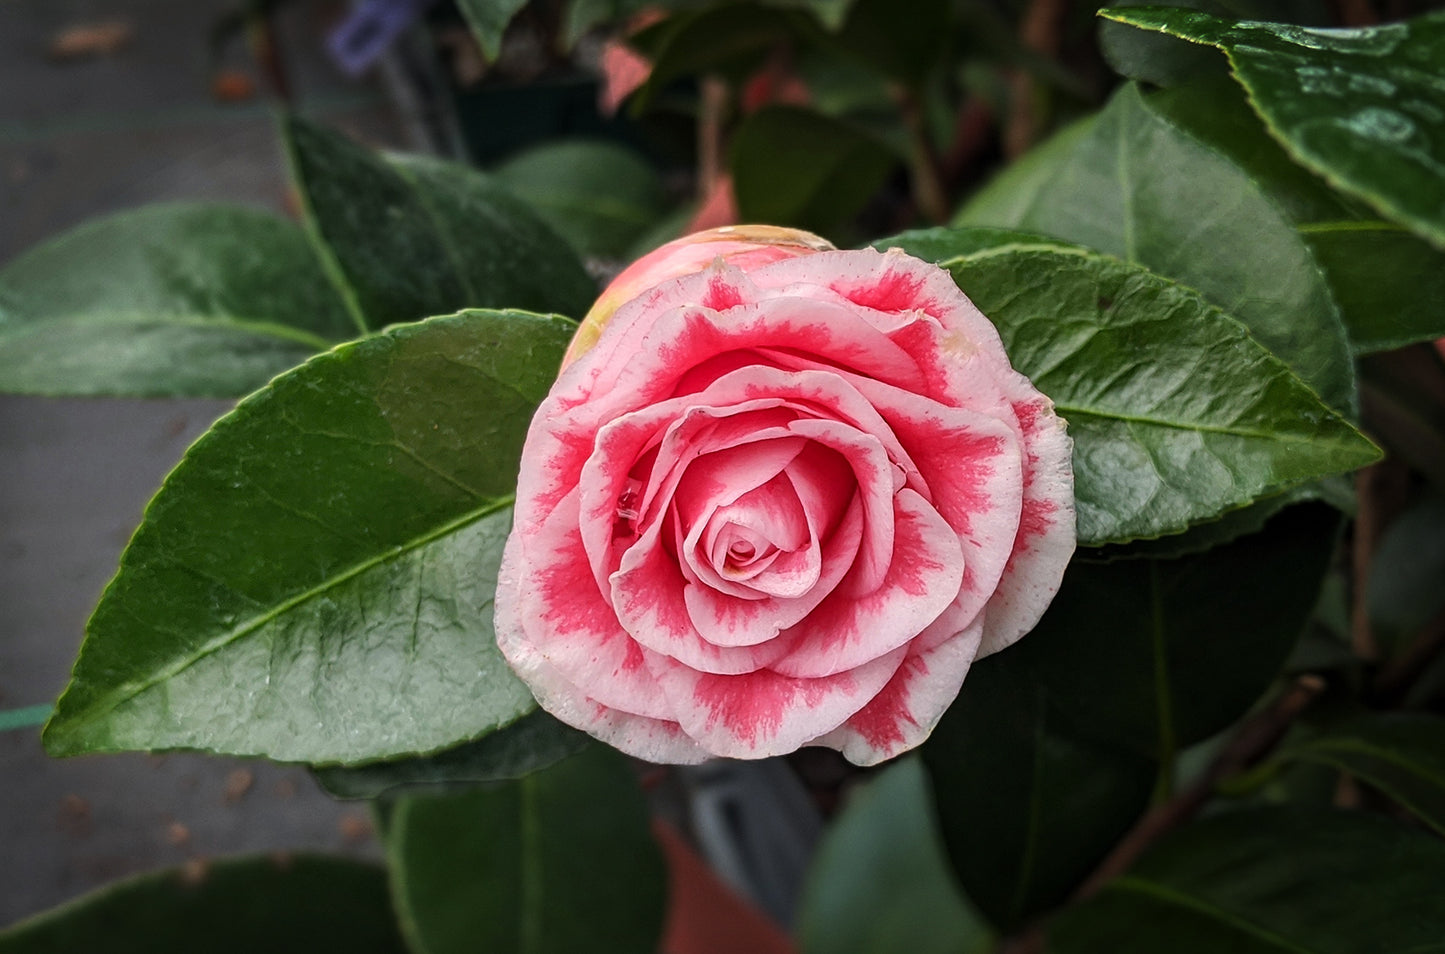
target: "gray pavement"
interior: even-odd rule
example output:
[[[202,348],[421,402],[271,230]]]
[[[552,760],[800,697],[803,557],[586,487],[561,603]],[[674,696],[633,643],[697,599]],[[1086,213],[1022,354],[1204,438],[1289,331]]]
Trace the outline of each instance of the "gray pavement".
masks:
[[[218,16],[240,0],[0,0],[0,264],[42,239],[96,215],[163,199],[220,199],[285,210],[287,189],[263,79],[252,69],[259,95],[227,104],[214,99],[208,35]],[[34,727],[0,732],[0,927],[128,874],[235,853],[310,849],[369,856],[379,853],[363,806],[336,803],[319,791],[302,768],[184,754],[103,756],[57,761],[44,756]],[[59,695],[80,642],[83,625],[152,491],[185,449],[228,405],[216,401],[66,400],[0,397],[0,712],[47,704]],[[376,85],[344,80],[320,54],[324,27],[344,4],[302,1],[287,6],[279,19],[282,60],[298,109],[384,147],[405,147],[401,123]],[[57,35],[73,26],[118,22],[128,26],[130,39],[106,54],[57,61],[50,51]],[[246,71],[249,59],[236,47],[225,64]]]

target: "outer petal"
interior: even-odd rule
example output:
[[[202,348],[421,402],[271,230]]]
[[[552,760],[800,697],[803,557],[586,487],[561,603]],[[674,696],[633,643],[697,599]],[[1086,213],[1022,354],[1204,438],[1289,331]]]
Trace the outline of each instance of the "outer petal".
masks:
[[[576,531],[577,493],[573,491],[530,538],[514,533],[507,542],[499,572],[494,620],[499,646],[514,668],[522,672],[519,662],[534,654],[550,665],[539,679],[555,674],[572,692],[580,691],[606,706],[639,715],[665,719],[672,715],[644,664],[641,650],[620,626],[611,605],[594,585],[586,555]],[[540,685],[535,679],[524,677],[536,693]]]
[[[532,647],[524,645],[508,660],[532,690],[539,704],[558,719],[595,737],[630,755],[650,762],[670,764],[698,764],[714,756],[684,733],[676,722],[637,715],[610,708],[587,696],[585,692],[569,683]]]
[[[943,620],[910,646],[906,657],[886,686],[862,709],[834,731],[815,740],[813,744],[838,749],[850,761],[858,765],[874,765],[918,745],[928,737],[948,707],[958,695],[968,670],[978,653],[984,620],[977,619],[962,633],[940,638],[937,631],[949,628]]]
[[[766,669],[734,676],[700,673],[669,658],[648,652],[648,662],[685,732],[707,750],[724,757],[761,758],[790,752],[836,727],[870,701],[890,679],[904,658],[905,649],[900,649],[853,670],[826,678],[806,679],[787,677]]]
[[[1028,386],[1032,394],[1016,400],[1013,406],[1025,436],[1024,480],[1020,526],[1005,571],[990,602],[980,655],[987,655],[1008,646],[1034,627],[1059,589],[1064,571],[1076,547],[1075,509],[1071,460],[1072,442],[1066,433],[1064,421],[1054,414],[1052,402]]]

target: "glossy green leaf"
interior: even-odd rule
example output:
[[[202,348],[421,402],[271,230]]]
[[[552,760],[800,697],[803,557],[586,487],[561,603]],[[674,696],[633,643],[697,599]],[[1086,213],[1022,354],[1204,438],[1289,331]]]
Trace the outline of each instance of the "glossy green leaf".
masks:
[[[1168,88],[1195,83],[1215,75],[1227,75],[1227,68],[1215,54],[1178,38],[1137,30],[1116,22],[1105,20],[1098,24],[1099,49],[1108,65],[1122,77]],[[1209,0],[1177,0],[1179,6],[1197,9],[1216,6]],[[1127,7],[1147,5],[1147,0],[1127,0],[1112,6]]]
[[[1445,948],[1445,904],[1441,904],[1441,887],[1445,882],[1445,843],[1380,816],[1293,807],[1227,812],[1167,835],[1125,875],[1108,884],[1098,896],[1059,915],[1049,927],[1049,951],[1059,954],[1220,954],[1384,954],[1436,954]]]
[[[947,264],[959,286],[998,327],[1012,363],[1054,401],[1073,438],[1079,541],[1090,546],[1169,534],[1317,477],[1355,469],[1378,459],[1379,451],[1348,422],[1332,411],[1279,360],[1262,348],[1241,325],[1187,289],[1119,260],[1056,246],[1013,246],[969,255]]]
[[[951,227],[934,227],[907,231],[869,243],[872,247],[882,250],[898,248],[914,257],[937,264],[941,264],[957,258],[1008,245],[1040,245],[1061,246],[1065,245],[1040,233],[988,227],[961,228]]]
[[[409,156],[384,159],[338,134],[290,116],[283,123],[286,146],[314,230],[330,270],[358,320],[373,329],[467,308],[516,308],[581,317],[597,292],[571,247],[518,198],[486,176],[464,166],[442,160]]]
[[[800,902],[795,931],[802,954],[893,954],[904,951],[914,954],[984,954],[992,949],[993,934],[960,894],[941,848],[929,781],[919,759],[912,757],[897,761],[851,793],[842,812],[832,821],[811,863]]]
[[[124,212],[86,223],[17,258],[0,271],[0,391],[47,395],[240,396],[315,353],[359,333],[299,226],[262,211],[224,205],[168,204]]]
[[[549,388],[574,324],[564,319],[518,312],[475,311],[395,328],[319,356],[244,401],[191,448],[151,504],[88,626],[79,659],[43,738],[52,754],[183,747],[318,763],[356,762],[439,750],[511,722],[534,705],[493,644],[491,603],[523,439],[534,408]]]
[[[1050,700],[1057,685],[1033,674],[1032,663],[1042,645],[1033,634],[1004,651],[974,664],[960,694],[922,749],[933,784],[941,831],[952,864],[968,897],[998,928],[1011,931],[1036,914],[1062,902],[1146,808],[1157,768],[1151,758],[1080,735]]]
[[[335,950],[356,954],[403,954],[405,949],[393,917],[382,868],[341,859],[302,855],[208,861],[198,870],[169,870],[122,881],[0,931],[0,954],[69,954],[89,951],[110,954],[147,954],[204,949],[209,954],[254,954],[259,951],[293,954]]]
[[[1073,730],[1165,760],[1183,747],[1207,738],[1234,722],[1255,702],[1277,676],[1308,621],[1329,562],[1339,518],[1330,508],[1318,503],[1291,507],[1273,518],[1263,530],[1199,554],[1176,559],[1145,559],[1097,563],[1077,560],[1067,569],[1062,587],[1036,629],[1021,644],[1032,676],[1051,688],[1051,701]]]
[[[500,54],[502,39],[507,27],[518,12],[525,6],[528,0],[458,0],[457,6],[471,28],[473,34],[487,59],[494,62]]]
[[[539,709],[472,742],[426,757],[372,763],[355,767],[323,767],[312,771],[318,781],[331,795],[342,798],[375,798],[403,791],[473,786],[480,783],[517,779],[549,767],[589,746],[590,738]]]
[[[748,116],[736,132],[731,153],[731,167],[735,192],[743,220],[794,226],[827,234],[854,216],[880,188],[897,163],[891,150],[867,133],[848,124],[802,108],[773,105]]]
[[[1386,223],[1345,221],[1302,226],[1300,230],[1324,270],[1343,315],[1352,346],[1357,353],[1389,350],[1417,342],[1445,337],[1445,254],[1407,231]]]
[[[1263,188],[1293,223],[1309,223],[1374,217],[1365,205],[1334,190],[1322,178],[1297,163],[1271,135],[1250,105],[1240,85],[1222,67],[1218,76],[1148,95],[1146,102],[1160,116],[1229,158]],[[1215,52],[1182,41],[1111,22],[1107,24],[1135,36],[1169,41],[1220,60]]]
[[[1291,154],[1338,187],[1364,199],[1390,219],[1404,224],[1445,248],[1445,102],[1439,64],[1445,60],[1445,12],[1431,12],[1408,22],[1346,29],[1326,29],[1218,18],[1201,12],[1155,7],[1105,10],[1102,15],[1126,24],[1221,48],[1258,113]]]
[[[1445,717],[1421,713],[1387,713],[1358,718],[1328,729],[1304,742],[1289,746],[1280,753],[1282,759],[1324,764],[1345,772],[1383,792],[1437,832],[1445,836]]]
[[[1327,286],[1305,242],[1260,186],[1232,162],[1156,114],[1132,85],[1121,90],[1101,114],[1044,145],[1038,158],[1027,157],[999,177],[962,209],[954,224],[994,226],[1038,231],[1135,262],[1194,289],[1247,326],[1252,334],[1336,409],[1350,410],[1355,403],[1352,363],[1343,327]]]
[[[1413,640],[1445,606],[1445,523],[1445,495],[1438,492],[1428,494],[1393,520],[1386,530],[1372,559],[1365,597],[1369,618],[1376,638],[1390,655]]]
[[[468,954],[479,951],[537,954],[639,954],[656,950],[662,924],[666,875],[661,854],[650,834],[647,808],[628,761],[613,750],[598,745],[549,769],[506,784],[455,795],[405,798],[396,807],[388,844],[393,896],[412,954]]]
[[[496,178],[533,206],[546,222],[584,255],[620,258],[667,212],[662,179],[649,163],[634,151],[616,144],[599,141],[569,140],[536,147],[508,160],[493,171]]]

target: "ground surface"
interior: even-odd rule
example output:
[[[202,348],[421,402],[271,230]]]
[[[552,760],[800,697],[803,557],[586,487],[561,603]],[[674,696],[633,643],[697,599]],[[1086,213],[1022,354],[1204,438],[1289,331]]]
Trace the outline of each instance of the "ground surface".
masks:
[[[208,38],[216,19],[240,0],[0,0],[0,264],[57,231],[99,214],[166,199],[221,199],[285,210],[287,193],[263,78],[251,70],[256,95],[233,102],[217,101]],[[366,855],[378,852],[364,807],[334,803],[298,768],[182,754],[49,760],[33,727],[0,732],[0,928],[123,875],[227,854],[305,848]],[[228,405],[215,401],[54,400],[0,397],[0,713],[51,702],[64,685],[87,617],[152,492],[189,443]],[[320,42],[327,22],[343,4],[301,1],[283,11],[279,38],[286,72],[298,109],[382,146],[403,147],[400,122],[374,82],[348,82],[325,60]],[[129,36],[111,50],[57,60],[53,46],[69,28],[118,25]],[[223,64],[246,71],[250,60],[234,43]],[[103,30],[78,40],[105,41]]]

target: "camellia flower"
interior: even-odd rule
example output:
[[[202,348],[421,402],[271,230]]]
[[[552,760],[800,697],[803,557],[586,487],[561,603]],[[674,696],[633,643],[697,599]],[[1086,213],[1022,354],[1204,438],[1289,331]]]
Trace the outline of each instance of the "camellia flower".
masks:
[[[833,746],[857,764],[873,764],[921,743],[956,696],[973,659],[1005,647],[1033,627],[1056,591],[1075,544],[1070,442],[1051,402],[1010,366],[996,330],[941,269],[896,251],[837,251],[808,233],[743,226],[699,234],[661,248],[622,273],[584,321],[557,382],[534,418],[522,457],[514,524],[503,558],[496,595],[496,630],[504,654],[547,711],[630,754],[661,763],[772,756],[810,745]]]

